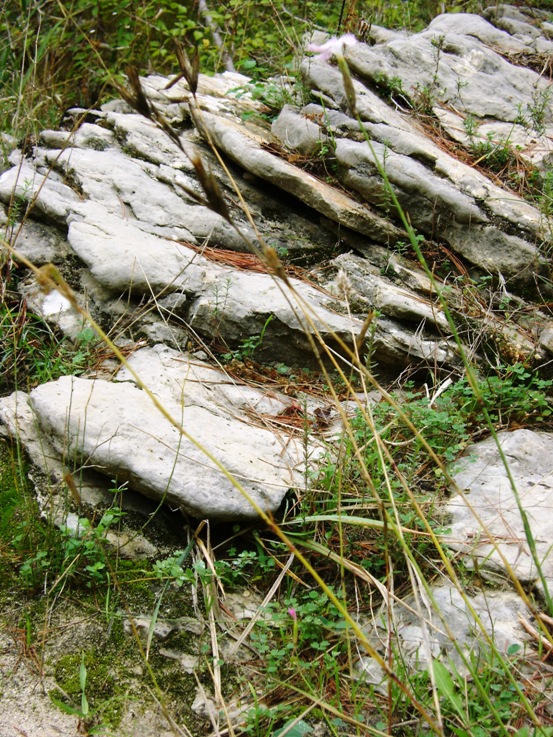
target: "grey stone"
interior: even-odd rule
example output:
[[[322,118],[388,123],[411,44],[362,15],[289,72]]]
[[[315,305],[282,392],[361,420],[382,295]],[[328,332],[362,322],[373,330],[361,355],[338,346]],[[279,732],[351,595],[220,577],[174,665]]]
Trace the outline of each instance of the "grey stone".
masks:
[[[248,500],[249,496],[264,512],[275,512],[288,488],[301,485],[302,450],[292,438],[282,439],[268,427],[254,424],[263,396],[233,385],[224,374],[207,365],[194,365],[183,355],[163,349],[155,351],[148,350],[148,371],[140,371],[147,383],[155,375],[154,392],[177,425],[183,427],[186,435],[182,435],[155,407],[146,393],[122,375],[123,380],[115,382],[68,377],[37,387],[30,393],[30,405],[38,423],[65,464],[78,463],[101,472],[107,477],[129,482],[130,487],[182,509],[193,516],[226,519],[255,518],[257,513]],[[217,408],[216,398],[218,385],[222,394],[223,405]],[[243,496],[230,477],[247,492]],[[142,366],[144,361],[139,352],[135,361]],[[227,470],[223,471],[210,458],[215,458]]]
[[[523,513],[527,520],[536,546],[536,554],[549,589],[553,586],[553,561],[550,547],[553,531],[553,435],[522,429],[499,434],[500,445],[509,465],[516,491],[514,491],[493,438],[482,441],[469,448],[454,477],[455,484],[463,494],[452,497],[447,509],[452,514],[451,533],[446,539],[449,546],[458,551],[469,561],[475,561],[481,571],[509,580],[508,565],[520,582],[541,585],[529,542],[526,536]]]
[[[553,353],[553,324],[549,323],[542,331],[539,337],[539,342],[542,347],[546,349],[549,353]]]
[[[470,672],[469,664],[479,655],[485,657],[492,643],[501,655],[506,656],[509,646],[521,646],[529,639],[519,623],[519,616],[528,614],[526,607],[517,594],[507,591],[488,591],[480,593],[473,597],[462,594],[451,583],[440,586],[433,586],[429,595],[420,596],[419,601],[413,597],[408,597],[405,607],[400,606],[396,632],[402,642],[402,652],[415,670],[428,669],[431,660],[439,659],[454,672],[464,675]]]
[[[328,141],[328,136],[323,133],[320,126],[300,114],[290,105],[285,105],[279,114],[278,118],[273,122],[271,128],[273,135],[277,137],[286,148],[298,151],[307,155],[311,155],[316,154],[322,144]]]
[[[437,327],[442,331],[448,331],[448,323],[437,301],[433,303],[411,290],[400,287],[382,275],[379,270],[369,264],[365,258],[351,254],[343,254],[332,261],[337,273],[333,280],[325,283],[326,288],[353,302],[360,297],[366,301],[367,307],[375,309],[386,316],[410,321],[419,324],[426,322]]]
[[[79,189],[86,195],[87,199],[103,205],[112,213],[116,213],[120,219],[127,219],[146,224],[146,230],[160,233],[192,242],[217,243],[224,247],[242,245],[242,241],[233,228],[219,215],[207,208],[196,204],[192,204],[158,179],[156,167],[130,158],[121,152],[111,149],[103,151],[73,148],[63,151],[43,151],[45,163],[55,166],[74,181],[78,182]]]
[[[0,200],[7,204],[11,203],[13,198],[17,201],[26,203],[32,201],[35,208],[48,218],[55,222],[64,224],[73,204],[79,201],[77,193],[51,175],[47,177],[25,162],[22,162],[21,166],[15,166],[2,174],[0,178]]]
[[[182,244],[145,233],[131,221],[122,220],[94,202],[81,204],[80,211],[81,219],[71,219],[68,237],[70,245],[89,267],[92,274],[103,286],[114,292],[134,291],[145,295],[178,290],[191,298],[187,306],[187,318],[196,330],[212,333],[216,329],[224,339],[232,343],[251,335],[259,335],[269,315],[276,317],[269,331],[288,338],[290,357],[297,361],[298,350],[303,355],[311,351],[299,316],[300,312],[294,297],[289,297],[282,285],[270,275],[238,270],[213,262]],[[333,332],[349,342],[351,334],[361,332],[362,321],[335,312],[336,301],[308,284],[292,278],[290,283],[301,299],[311,306],[314,324],[325,338]]]
[[[488,7],[483,13],[497,27],[504,30],[511,36],[524,42],[530,50],[536,53],[551,53],[553,45],[541,36],[543,26],[539,22],[540,10],[533,11],[533,9],[517,8],[511,5],[503,4]],[[550,17],[545,13],[540,17],[544,20]]]
[[[410,97],[416,97],[417,93],[428,92],[435,101],[435,105],[442,102],[474,114],[481,118],[488,117],[513,122],[517,115],[517,105],[525,106],[531,99],[531,89],[545,90],[548,84],[531,70],[521,67],[515,67],[490,48],[473,38],[455,33],[440,33],[431,28],[421,33],[402,39],[395,39],[384,46],[370,48],[362,44],[352,47],[348,51],[348,58],[355,72],[374,80],[400,78],[403,88]]]
[[[435,661],[439,661],[455,676],[465,677],[473,671],[475,661],[499,656],[492,653],[492,649],[504,658],[511,647],[523,648],[529,644],[528,635],[520,624],[520,617],[529,615],[526,605],[516,593],[508,590],[484,590],[473,596],[463,592],[450,581],[445,579],[424,589],[383,605],[380,612],[367,621],[360,621],[359,625],[372,648],[386,659],[391,637],[396,641],[408,672],[428,671]],[[355,667],[356,677],[383,692],[388,684],[383,669],[372,659],[361,655]],[[388,606],[393,606],[393,617],[389,616]]]
[[[517,261],[523,261],[526,269],[531,266],[535,255],[535,242],[551,242],[551,232],[538,209],[511,192],[507,192],[490,179],[440,148],[426,136],[407,118],[387,105],[353,77],[357,95],[357,107],[375,152],[384,167],[398,198],[414,224],[428,236],[438,232],[451,238],[450,245],[470,259],[474,254],[477,265],[494,260],[496,245],[501,242],[501,250],[512,252],[506,264],[513,263],[512,272],[517,270]],[[359,140],[359,131],[349,124],[344,128],[335,127],[338,156],[343,162],[337,176],[347,185],[359,191],[363,197],[381,209],[389,200],[366,143]],[[338,70],[313,61],[302,68],[309,83],[335,99],[338,105],[343,105],[343,81]],[[524,130],[512,145],[515,156],[515,143],[524,145],[522,151],[516,153],[543,167],[551,155],[546,143],[537,142],[531,131]],[[435,112],[450,133],[462,141],[469,143],[462,124],[468,113],[481,114],[457,102],[454,109],[466,110],[464,117],[436,105]],[[489,247],[484,249],[484,258],[464,247],[464,228],[458,224],[477,226],[485,223],[491,217],[495,223],[482,234],[481,228],[475,227],[473,238],[475,242],[489,242]],[[347,54],[353,69],[365,75],[366,71],[358,61],[367,54],[378,60],[382,60],[381,47],[368,48],[360,44],[347,50]],[[521,252],[513,259],[516,243],[504,238],[504,229],[518,231],[525,243],[521,245]],[[532,105],[532,95],[527,83],[518,80],[525,94],[524,106]],[[393,57],[398,65],[410,66],[395,46]],[[332,126],[338,113],[327,106],[326,119]],[[391,217],[396,217],[388,202],[387,211]],[[407,74],[416,73],[411,65]],[[502,125],[514,127],[512,122]],[[408,42],[401,38],[397,43]]]
[[[444,228],[444,233],[455,246],[458,253],[489,273],[500,273],[505,279],[520,283],[532,282],[535,276],[544,260],[537,248],[526,240],[517,236],[507,234],[492,226],[468,226],[460,224],[452,224]]]
[[[368,201],[382,205],[386,200],[386,192],[375,163],[375,157],[386,174],[391,184],[398,188],[400,201],[409,215],[414,225],[428,230],[440,226],[442,219],[446,222],[455,221],[462,223],[484,223],[488,219],[476,205],[473,199],[462,193],[451,183],[437,176],[425,166],[410,157],[395,153],[379,143],[372,143],[372,151],[366,142],[339,140],[336,145],[336,157],[344,172],[342,179],[347,186],[361,193]]]
[[[23,256],[37,266],[41,266],[47,263],[61,263],[69,256],[71,250],[65,239],[61,237],[58,230],[54,227],[28,218],[22,223],[14,224],[13,230],[16,235],[11,241],[12,246]]]
[[[533,50],[527,44],[478,15],[466,13],[456,13],[454,14],[442,14],[433,19],[427,29],[444,34],[456,34],[470,37],[476,39],[484,44],[498,49],[505,53],[523,53]]]
[[[203,114],[201,124],[208,132],[217,147],[223,151],[234,161],[255,175],[294,195],[307,205],[326,217],[342,225],[370,236],[376,241],[384,242],[399,236],[399,230],[384,218],[375,214],[367,207],[359,204],[350,197],[262,148],[262,141],[255,138],[235,122],[218,116]]]

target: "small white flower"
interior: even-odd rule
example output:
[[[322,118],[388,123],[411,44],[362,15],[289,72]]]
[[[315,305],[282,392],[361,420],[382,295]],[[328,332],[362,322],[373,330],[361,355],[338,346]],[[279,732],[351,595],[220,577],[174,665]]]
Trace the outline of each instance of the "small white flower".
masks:
[[[307,50],[318,54],[321,61],[327,61],[335,55],[338,56],[343,56],[344,48],[347,46],[351,46],[357,43],[356,37],[352,33],[347,33],[338,38],[334,37],[330,38],[323,45],[310,44],[307,46]]]

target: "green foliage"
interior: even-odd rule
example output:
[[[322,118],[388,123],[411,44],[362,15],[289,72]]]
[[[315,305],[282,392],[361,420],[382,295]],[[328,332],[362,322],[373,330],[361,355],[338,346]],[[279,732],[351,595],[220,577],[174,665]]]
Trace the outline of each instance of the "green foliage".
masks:
[[[550,107],[552,91],[551,87],[547,87],[541,90],[536,88],[532,95],[532,102],[526,107],[534,130],[540,136],[545,133],[545,126],[547,114]]]
[[[443,3],[436,0],[384,1],[364,0],[349,4],[324,0],[290,0],[285,6],[273,0],[230,0],[225,3],[208,3],[211,22],[216,25],[221,38],[222,48],[215,43],[210,25],[193,0],[71,0],[62,3],[52,0],[37,3],[15,0],[0,7],[0,116],[6,131],[21,135],[56,125],[63,111],[72,105],[95,106],[113,96],[112,83],[120,80],[127,67],[132,64],[142,72],[174,73],[177,67],[174,52],[174,40],[199,49],[202,72],[224,71],[225,58],[230,57],[238,70],[259,80],[294,69],[297,51],[302,47],[304,35],[315,29],[336,33],[356,30],[360,20],[393,28],[421,29],[438,13],[450,11],[478,12],[482,4],[476,0],[458,0]],[[266,90],[261,94],[270,98],[274,92]],[[538,117],[540,103],[535,105]]]
[[[301,737],[314,731],[313,729],[308,723],[303,720],[290,719],[280,728],[273,733],[272,737],[281,737],[281,735],[289,737]]]
[[[61,3],[50,0],[40,4],[20,1],[6,4],[0,16],[0,36],[3,40],[0,50],[0,67],[3,71],[0,80],[1,100],[7,120],[7,129],[18,133],[26,124],[56,119],[70,105],[94,106],[104,95],[106,87],[114,75],[120,75],[129,64],[163,63],[164,56],[172,53],[172,38],[185,38],[187,33],[194,33],[197,27],[191,2],[181,4],[171,0],[161,3],[145,0],[137,3],[132,0],[77,0]]]
[[[77,707],[69,705],[52,695],[50,696],[53,703],[64,712],[74,716],[77,716],[86,723],[91,716],[91,712],[86,694],[87,670],[85,663],[84,651],[81,655],[81,663],[79,669],[79,684],[81,692],[80,706]]]
[[[433,661],[433,669],[437,690],[441,698],[442,713],[455,737],[491,737],[505,734],[505,726],[517,723],[517,692],[515,686],[506,675],[504,667],[499,664],[490,652],[486,658],[473,663],[478,674],[478,681],[471,677],[463,677],[450,663],[448,667],[440,661]],[[509,657],[511,667],[516,669],[518,657]]]
[[[386,98],[392,102],[401,106],[411,107],[411,102],[407,93],[403,88],[403,84],[401,78],[397,76],[388,77],[380,72],[376,74],[375,80],[376,84],[381,88]]]
[[[17,447],[11,447],[4,440],[0,444],[0,541],[9,541],[13,532],[14,519],[23,496],[23,490],[26,484],[25,476],[26,466],[23,458],[19,456]]]
[[[183,555],[184,551],[177,551],[165,559],[156,560],[154,564],[153,571],[155,577],[161,580],[170,582],[177,587],[181,587],[185,582],[192,583],[194,578],[183,566]]]
[[[276,564],[275,558],[268,554],[260,545],[256,545],[256,549],[244,549],[240,551],[233,547],[228,549],[224,558],[216,560],[213,565],[213,569],[205,565],[204,561],[198,561],[188,568],[184,566],[183,551],[177,551],[165,559],[155,561],[153,568],[154,575],[161,580],[168,581],[178,588],[185,584],[194,584],[197,578],[204,584],[209,584],[216,577],[225,585],[231,588],[241,586],[254,584],[260,580],[265,580],[269,576],[274,573]]]
[[[395,397],[401,405],[401,411],[383,401],[371,407],[371,422],[359,410],[350,421],[351,433],[343,435],[337,458],[334,449],[321,466],[313,486],[316,492],[303,495],[302,505],[305,515],[333,515],[337,510],[356,509],[355,514],[384,522],[390,513],[399,524],[414,530],[425,530],[428,522],[437,530],[443,525],[436,502],[445,488],[442,473],[429,459],[422,436],[443,463],[451,464],[486,424],[485,411],[497,430],[513,425],[543,425],[550,422],[552,413],[550,393],[553,382],[537,377],[521,363],[498,370],[497,374],[479,378],[478,385],[480,399],[466,378],[461,379],[431,400],[428,394],[409,385]],[[403,553],[397,545],[389,547],[381,528],[360,527],[348,528],[348,534],[342,539],[339,528],[327,519],[318,525],[318,534],[324,536],[331,548],[341,540],[342,552],[377,576],[386,577],[386,556],[392,555],[398,580],[405,565]],[[429,555],[432,545],[426,536],[407,535],[413,554],[422,560]],[[418,434],[414,434],[408,422],[416,428]],[[413,494],[419,509],[413,503]]]
[[[322,0],[292,0],[284,10],[272,0],[258,0],[254,3],[231,0],[224,4],[209,4],[211,22],[217,26],[222,40],[222,49],[215,44],[209,23],[198,11],[198,5],[192,0],[177,3],[173,0],[73,0],[64,3],[48,0],[39,4],[18,0],[4,4],[0,13],[0,119],[5,120],[5,130],[19,135],[40,126],[53,125],[68,106],[95,106],[114,94],[110,87],[114,79],[120,80],[128,65],[134,65],[142,72],[173,73],[177,67],[174,51],[174,40],[199,48],[202,72],[224,71],[225,56],[229,55],[237,69],[258,78],[281,72],[293,59],[303,34],[316,24],[335,32],[339,15],[339,4],[330,5]]]
[[[253,358],[256,352],[262,344],[268,327],[275,315],[270,314],[266,320],[260,333],[249,337],[243,340],[238,349],[223,354],[222,357],[225,361],[244,361]]]
[[[553,218],[553,168],[548,167],[542,171],[534,170],[530,172],[528,180],[530,198],[536,202],[543,215],[547,218]]]
[[[497,138],[496,134],[492,132],[488,132],[485,139],[474,139],[471,144],[471,151],[478,161],[493,171],[500,172],[512,162],[515,156],[507,139],[501,138]]]
[[[251,636],[252,642],[259,653],[266,661],[265,671],[273,678],[283,678],[291,672],[299,671],[306,675],[310,670],[324,668],[332,673],[339,657],[344,651],[344,641],[336,637],[338,633],[343,633],[343,622],[340,615],[325,593],[315,588],[307,591],[303,589],[293,595],[286,597],[280,602],[271,602],[264,608],[264,616],[257,621]]]
[[[285,104],[294,104],[299,100],[305,101],[307,94],[299,77],[290,69],[290,75],[265,81],[260,79],[253,79],[246,84],[233,89],[229,93],[240,99],[244,94],[248,94],[252,99],[260,102],[269,108],[269,112],[265,113],[260,117],[270,121],[276,118]],[[258,114],[253,110],[250,114],[244,114],[244,118],[254,117]],[[255,65],[248,69],[248,74],[252,74],[255,69]]]
[[[79,518],[74,526],[61,526],[59,532],[60,538],[58,544],[52,547],[37,550],[33,555],[25,560],[20,569],[20,574],[25,585],[33,588],[42,584],[46,576],[55,576],[57,584],[63,584],[66,580],[74,584],[84,585],[89,588],[105,585],[110,579],[106,545],[108,532],[119,522],[123,515],[121,510],[113,508],[106,511],[95,526],[86,518]],[[21,537],[14,542],[21,543]]]

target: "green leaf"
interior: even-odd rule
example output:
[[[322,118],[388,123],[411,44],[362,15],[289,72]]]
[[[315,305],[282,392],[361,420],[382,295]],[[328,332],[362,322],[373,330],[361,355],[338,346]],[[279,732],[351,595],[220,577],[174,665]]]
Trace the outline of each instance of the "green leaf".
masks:
[[[87,671],[86,666],[84,660],[84,653],[82,653],[81,663],[79,671],[79,679],[81,691],[85,691],[86,687],[87,675]]]
[[[295,719],[290,719],[280,728],[273,733],[272,737],[278,737],[281,735],[285,734],[285,737],[301,737],[313,731],[313,728],[306,722],[302,720],[298,721],[294,726],[289,729],[287,728],[295,722]]]
[[[437,689],[445,699],[447,699],[451,705],[463,721],[467,720],[463,705],[462,700],[456,692],[455,684],[448,670],[440,661],[433,660],[433,671]]]
[[[55,697],[50,694],[50,699],[55,706],[65,713],[74,716],[80,716],[80,711],[74,707],[70,706],[59,699]]]

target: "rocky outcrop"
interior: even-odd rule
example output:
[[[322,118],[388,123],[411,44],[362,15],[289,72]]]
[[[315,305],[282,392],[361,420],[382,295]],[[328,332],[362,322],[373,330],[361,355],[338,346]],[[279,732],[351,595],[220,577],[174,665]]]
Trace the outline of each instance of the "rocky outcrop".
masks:
[[[361,124],[349,110],[340,69],[311,56],[302,61],[304,100],[288,98],[269,125],[267,107],[252,98],[249,78],[234,73],[202,78],[194,98],[183,80],[169,87],[167,78],[151,76],[142,80],[144,91],[173,134],[116,100],[82,119],[82,111],[72,111],[68,130],[43,131],[32,151],[12,151],[10,168],[0,176],[0,196],[14,247],[38,265],[53,261],[81,302],[121,345],[144,340],[157,348],[139,350],[133,358],[154,392],[174,381],[173,393],[163,397],[176,420],[192,426],[202,444],[222,459],[266,511],[277,509],[287,489],[297,486],[298,452],[274,427],[254,428],[239,408],[228,409],[228,376],[201,363],[210,352],[231,354],[247,344],[259,359],[285,366],[318,367],[318,359],[339,361],[354,348],[381,371],[397,374],[406,367],[456,370],[460,355],[443,308],[447,303],[457,330],[472,350],[490,349],[505,360],[524,359],[538,366],[551,360],[551,323],[539,303],[550,295],[551,217],[544,203],[526,201],[488,168],[500,151],[546,178],[553,132],[550,78],[520,60],[541,58],[552,51],[542,14],[499,6],[484,18],[463,14],[439,16],[424,32],[412,36],[373,28],[369,40],[346,49]],[[165,498],[194,515],[227,518],[249,515],[237,492],[162,416],[130,376],[63,378],[34,390],[26,400],[59,460],[67,454],[101,469],[107,477],[122,477],[148,495]],[[84,321],[61,292],[44,293],[31,277],[22,287],[32,308],[75,338]],[[429,266],[422,270],[382,180],[379,165],[418,235]],[[222,192],[229,215],[206,201],[197,166],[198,155]],[[198,372],[211,376],[210,391],[188,401],[189,377]],[[7,433],[23,432],[12,398],[0,406]],[[200,478],[216,491],[214,498],[192,490]],[[277,396],[273,416],[290,406],[286,397]],[[158,457],[148,479],[146,457]],[[167,379],[168,364],[180,370]],[[148,450],[138,456],[130,449],[139,446]],[[480,283],[492,286],[484,295]]]
[[[528,369],[549,372],[553,352],[551,249],[552,249],[553,26],[540,11],[493,4],[482,17],[461,13],[438,16],[423,33],[411,35],[372,26],[365,41],[345,50],[356,94],[358,121],[337,66],[305,54],[301,67],[303,92],[297,95],[284,79],[267,83],[283,95],[276,111],[252,96],[251,80],[239,74],[201,76],[196,97],[184,83],[153,75],[141,80],[146,94],[171,129],[171,135],[118,99],[95,111],[71,110],[61,130],[42,131],[31,150],[13,148],[9,167],[0,176],[0,221],[17,255],[38,265],[53,264],[73,291],[77,305],[89,312],[127,359],[125,364],[106,352],[86,373],[77,372],[0,399],[0,436],[18,438],[31,463],[40,508],[49,519],[78,535],[115,496],[131,518],[140,513],[140,531],[130,522],[110,531],[105,540],[121,556],[159,559],[183,547],[182,519],[173,540],[168,522],[175,508],[194,520],[257,522],[259,515],[294,509],[295,497],[310,489],[322,452],[334,452],[345,416],[360,404],[381,399],[378,390],[340,402],[320,387],[317,394],[304,392],[298,378],[323,365],[351,368],[346,359],[350,350],[381,376],[447,374],[444,384],[435,383],[430,408],[443,387],[463,373],[453,327],[475,363],[524,361]],[[397,675],[432,669],[438,661],[454,673],[450,695],[467,694],[479,667],[496,677],[496,657],[530,650],[529,637],[540,638],[529,621],[542,603],[551,604],[551,435],[526,429],[499,433],[500,450],[490,438],[472,445],[452,470],[455,485],[444,502],[444,527],[438,542],[478,573],[477,587],[444,574],[434,550],[422,556],[432,565],[432,583],[410,562],[411,592],[373,578],[371,570],[341,556],[346,545],[358,543],[340,529],[341,576],[349,569],[363,588],[354,617],[382,664],[400,663]],[[170,607],[160,606],[169,582],[157,588],[154,614],[139,601],[125,603],[123,631],[163,643],[156,657],[175,664],[163,673],[164,684],[175,674],[197,673],[201,642],[210,633],[209,671],[223,662],[258,684],[261,648],[238,652],[257,618],[264,623],[277,586],[266,597],[212,590],[205,622],[194,597],[194,617],[182,616],[185,590],[175,588],[179,604],[175,618]],[[50,696],[56,684],[46,670],[22,668],[3,691],[0,730],[18,725],[35,734],[74,729],[74,716],[50,717]],[[17,285],[27,306],[75,342],[87,324],[65,288],[44,290],[44,282],[21,269]],[[48,640],[56,638],[56,655],[77,652],[75,663],[84,663],[84,623],[93,619],[59,604],[48,609]],[[151,711],[133,695],[118,733],[168,734],[158,705]],[[364,654],[348,628],[352,654],[360,651],[349,674],[381,690],[389,702],[391,672]],[[222,705],[243,732],[240,712],[252,695],[238,696],[235,716],[225,705],[210,701],[200,681],[192,712],[216,714]],[[382,170],[412,226],[426,261],[425,269],[418,260],[383,178]],[[540,687],[522,663],[511,661],[522,691],[542,690],[550,701],[547,672]],[[229,641],[216,627],[253,619],[237,640]],[[9,673],[16,672],[22,655],[13,649],[13,636],[3,641]],[[205,182],[216,182],[226,206],[211,208]],[[125,663],[125,678],[144,679],[143,663]],[[14,706],[24,691],[28,709],[23,724]],[[337,557],[315,540],[309,550]],[[363,548],[363,556],[380,555],[377,545]],[[264,375],[245,356],[265,363]],[[198,177],[198,156],[208,174]],[[44,647],[43,664],[55,661]]]

